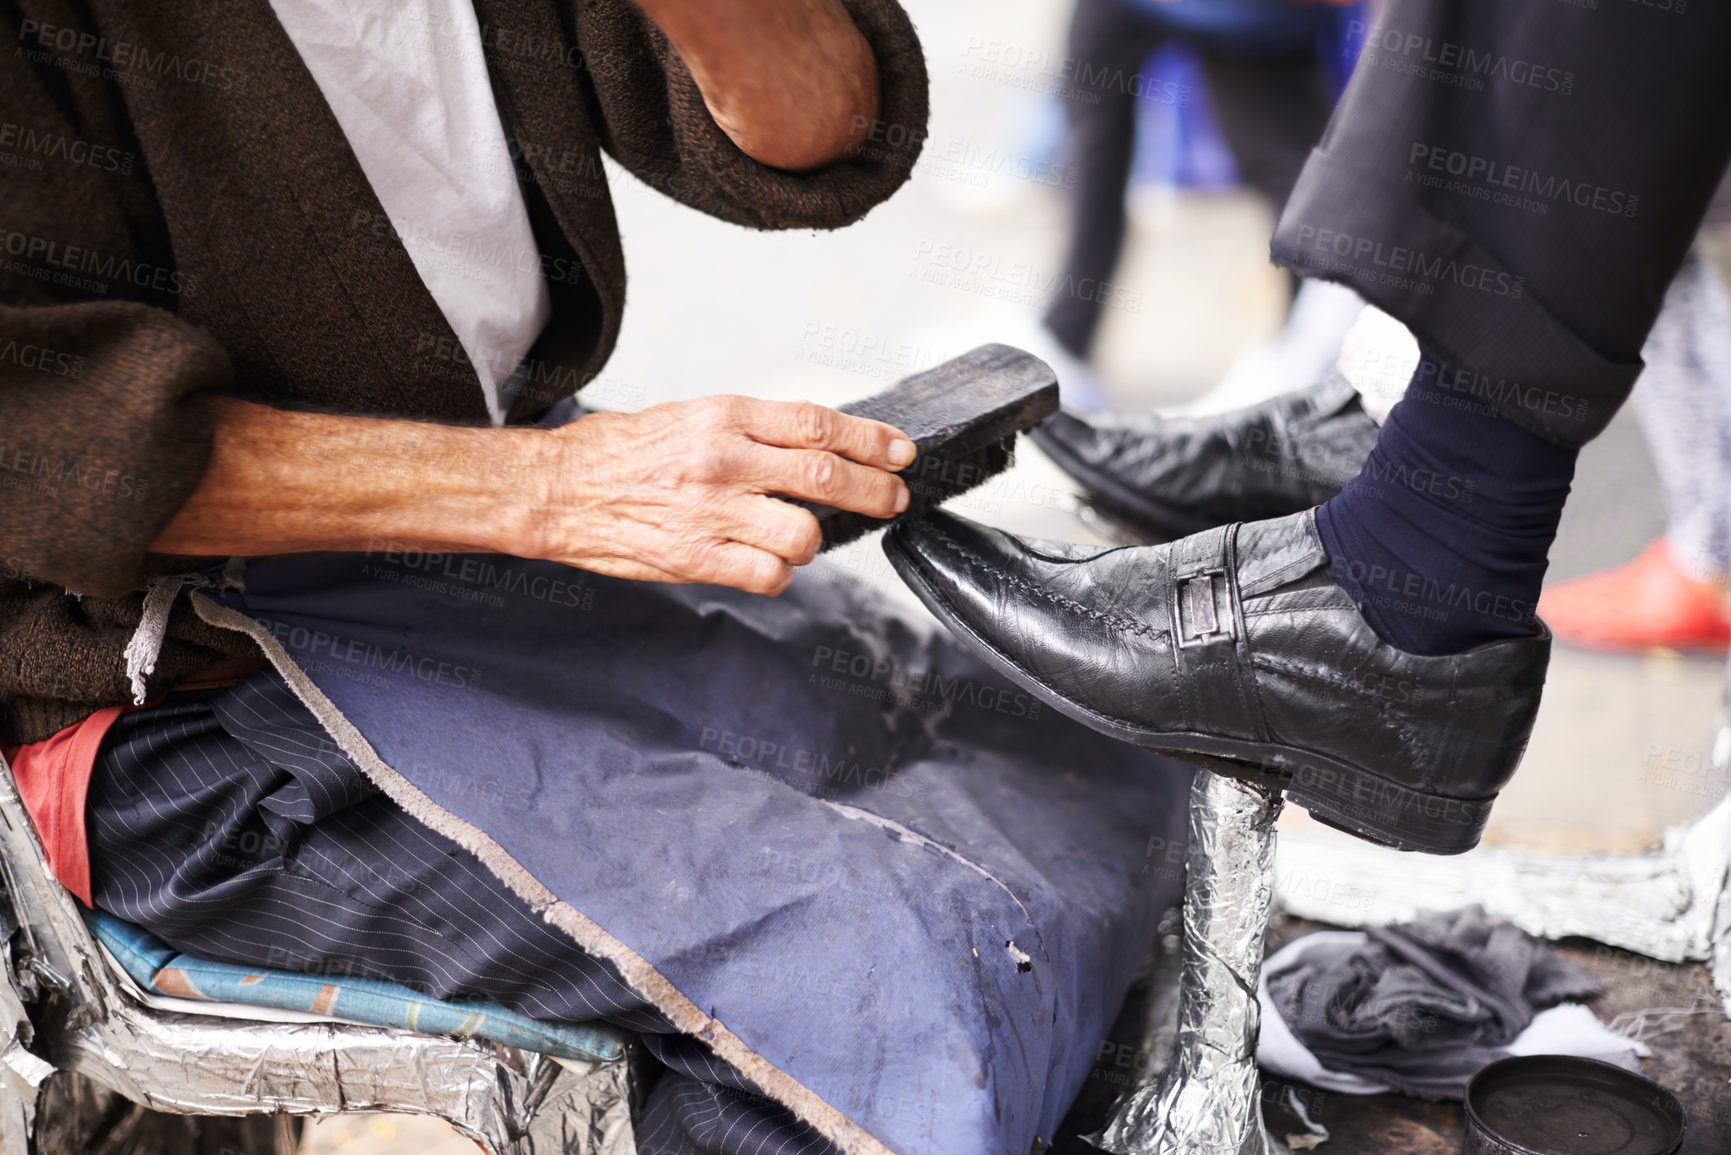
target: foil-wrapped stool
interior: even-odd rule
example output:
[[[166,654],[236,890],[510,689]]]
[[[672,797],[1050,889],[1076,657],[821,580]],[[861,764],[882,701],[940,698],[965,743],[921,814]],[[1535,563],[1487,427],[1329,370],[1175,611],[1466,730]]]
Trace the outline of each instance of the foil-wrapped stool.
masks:
[[[631,1120],[632,1054],[594,1062],[554,1057],[478,1038],[458,1039],[266,1008],[229,1006],[218,1016],[217,1005],[161,997],[139,986],[96,938],[69,892],[55,879],[6,761],[0,756],[0,1152],[11,1155],[37,1150],[47,1123],[54,1153],[67,1150],[52,1114],[78,1102],[103,1106],[114,1096],[156,1113],[192,1116],[302,1116],[379,1111],[432,1115],[446,1120],[492,1155],[630,1155],[637,1149]],[[278,1126],[275,1150],[293,1150],[292,1129]],[[102,1102],[65,1079],[47,1083],[58,1074],[81,1076]],[[163,1146],[140,1140],[136,1150],[161,1151]],[[271,1144],[246,1148],[262,1155]]]
[[[1256,1053],[1260,1019],[1257,991],[1267,928],[1274,902],[1275,823],[1283,804],[1277,792],[1200,771],[1192,787],[1177,1041],[1171,1060],[1159,1077],[1130,1091],[1105,1129],[1091,1141],[1114,1155],[1273,1155],[1285,1149],[1268,1135],[1262,1119]]]

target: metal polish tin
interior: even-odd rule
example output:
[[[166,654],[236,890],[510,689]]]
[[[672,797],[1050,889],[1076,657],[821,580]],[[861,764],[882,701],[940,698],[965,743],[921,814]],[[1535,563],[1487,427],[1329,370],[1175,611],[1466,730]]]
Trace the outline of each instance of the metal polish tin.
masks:
[[[1675,1155],[1682,1143],[1687,1117],[1678,1099],[1656,1082],[1608,1063],[1569,1056],[1536,1055],[1506,1058],[1485,1066],[1472,1077],[1465,1092],[1467,1127],[1464,1155]]]

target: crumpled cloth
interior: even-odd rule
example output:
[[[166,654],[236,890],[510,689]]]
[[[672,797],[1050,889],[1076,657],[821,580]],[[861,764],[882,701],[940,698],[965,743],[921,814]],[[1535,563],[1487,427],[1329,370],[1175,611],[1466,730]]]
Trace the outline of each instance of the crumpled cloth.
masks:
[[[1487,916],[1482,907],[1473,906],[1359,934],[1310,936],[1269,961],[1263,979],[1267,1000],[1289,1035],[1327,1071],[1350,1075],[1421,1099],[1460,1099],[1468,1079],[1484,1065],[1509,1055],[1538,1012],[1602,993],[1594,976],[1510,924]],[[1582,1039],[1598,1058],[1611,1046],[1604,1039]]]

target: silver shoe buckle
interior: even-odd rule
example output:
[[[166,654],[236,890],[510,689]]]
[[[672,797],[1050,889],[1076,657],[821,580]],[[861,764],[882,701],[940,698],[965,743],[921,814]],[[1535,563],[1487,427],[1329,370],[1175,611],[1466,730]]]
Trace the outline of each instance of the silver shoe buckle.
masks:
[[[1227,573],[1222,569],[1212,569],[1183,576],[1177,579],[1173,610],[1175,634],[1179,648],[1194,648],[1234,639],[1235,633]]]

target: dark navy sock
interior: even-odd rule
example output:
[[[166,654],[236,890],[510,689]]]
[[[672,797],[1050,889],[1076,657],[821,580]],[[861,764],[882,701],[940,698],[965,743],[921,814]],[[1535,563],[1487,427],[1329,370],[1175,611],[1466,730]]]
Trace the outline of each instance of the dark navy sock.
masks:
[[[1317,525],[1337,579],[1360,605],[1365,619],[1383,640],[1406,652],[1424,655],[1450,654],[1493,640],[1530,636],[1537,628],[1534,611],[1579,451],[1550,443],[1505,419],[1467,393],[1415,387],[1393,409],[1365,466],[1340,494],[1317,509]]]

